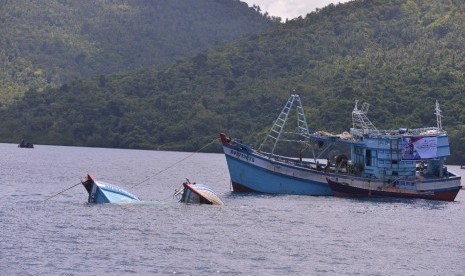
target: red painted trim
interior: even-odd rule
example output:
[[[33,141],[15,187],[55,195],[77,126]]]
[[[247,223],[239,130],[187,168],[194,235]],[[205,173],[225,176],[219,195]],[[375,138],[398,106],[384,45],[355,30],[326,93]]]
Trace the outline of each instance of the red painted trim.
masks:
[[[442,201],[454,201],[461,187],[460,186],[455,189],[447,191],[434,191],[430,194],[412,193],[399,193],[387,191],[382,191],[366,189],[355,187],[345,184],[340,183],[327,178],[327,181],[336,196],[347,197],[368,197],[372,196],[387,197],[409,198],[428,199]]]
[[[232,182],[233,191],[238,192],[258,192],[243,185],[235,182]]]
[[[230,140],[229,137],[228,139],[224,133],[220,133],[220,139],[223,144],[229,144]]]

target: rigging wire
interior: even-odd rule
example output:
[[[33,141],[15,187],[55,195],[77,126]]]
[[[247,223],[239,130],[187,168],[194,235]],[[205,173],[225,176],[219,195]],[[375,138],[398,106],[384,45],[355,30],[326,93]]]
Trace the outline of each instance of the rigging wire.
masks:
[[[187,156],[171,165],[159,171],[155,174],[132,186],[131,188],[133,188],[147,181],[156,176],[180,163],[194,155],[207,147],[217,141],[217,138],[214,138],[214,139],[196,151]],[[44,202],[65,192],[71,189],[80,184],[82,183],[80,181],[79,183],[75,184],[70,187],[69,187],[64,190],[45,199]]]
[[[63,193],[66,191],[71,190],[69,189],[73,188],[78,185],[82,183],[80,182],[76,184],[75,184],[68,188],[67,188],[64,190],[56,194],[51,196],[44,200],[44,202],[50,199]]]
[[[133,188],[142,184],[146,182],[152,178],[160,174],[165,171],[166,171],[180,163],[194,155],[202,150],[212,144],[218,140],[218,138],[214,138],[214,139],[196,151],[185,157],[167,167],[159,171],[153,175],[148,177],[142,181],[130,187]]]

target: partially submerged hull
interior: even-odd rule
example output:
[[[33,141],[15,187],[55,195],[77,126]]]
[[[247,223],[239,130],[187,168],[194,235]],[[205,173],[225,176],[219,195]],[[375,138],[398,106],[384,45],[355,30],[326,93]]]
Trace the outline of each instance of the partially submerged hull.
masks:
[[[300,162],[288,160],[277,161],[269,159],[249,147],[228,138],[223,133],[220,135],[232,183],[233,191],[242,192],[255,192],[275,194],[287,194],[304,195],[327,196],[333,194],[326,180],[327,173],[313,169]]]
[[[95,181],[92,176],[88,175],[87,176],[86,180],[82,182],[89,195],[88,200],[89,203],[95,203],[99,204],[108,203],[128,203],[141,201],[138,197],[119,187],[112,185],[99,181]]]
[[[211,205],[224,205],[221,199],[207,186],[203,184],[197,183],[192,183],[184,182],[183,187],[182,196],[180,201],[184,203],[210,204]]]
[[[409,198],[426,199],[444,201],[454,201],[458,193],[461,188],[460,184],[460,178],[447,181],[450,183],[445,183],[434,189],[419,190],[415,184],[411,184],[409,188],[392,186],[384,186],[379,183],[372,182],[359,183],[358,186],[342,181],[338,181],[328,178],[327,181],[336,196],[347,197],[388,197]]]

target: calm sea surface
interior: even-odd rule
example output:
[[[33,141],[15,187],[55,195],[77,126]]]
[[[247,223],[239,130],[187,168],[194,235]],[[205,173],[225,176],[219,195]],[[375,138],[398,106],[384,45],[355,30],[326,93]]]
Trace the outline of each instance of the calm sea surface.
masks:
[[[240,275],[465,275],[465,190],[461,190],[455,202],[438,202],[422,200],[380,199],[376,200],[302,196],[241,195],[230,192],[229,177],[224,156],[220,154],[193,154],[189,153],[51,146],[37,145],[35,149],[20,149],[11,144],[0,144],[1,185],[0,200],[0,275],[149,275],[160,274],[205,275],[217,274]],[[80,185],[46,201],[49,197],[78,183],[90,172],[97,179],[123,187],[147,201],[157,201],[134,205],[94,205],[86,203],[88,192]],[[208,184],[225,202],[226,206],[187,205],[179,203],[171,196],[185,179]],[[457,167],[449,168],[454,172],[465,173]]]

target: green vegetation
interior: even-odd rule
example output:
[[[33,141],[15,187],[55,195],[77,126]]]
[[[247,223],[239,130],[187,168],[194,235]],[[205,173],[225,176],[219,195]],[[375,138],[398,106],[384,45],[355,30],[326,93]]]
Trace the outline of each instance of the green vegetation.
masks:
[[[0,62],[2,69],[0,73],[0,102],[7,103],[20,96],[29,89],[43,89],[47,86],[55,86],[67,81],[152,66],[166,64],[178,59],[192,56],[217,44],[237,39],[247,33],[258,32],[278,23],[277,19],[261,15],[255,8],[249,8],[244,2],[229,0],[197,0],[193,1],[179,0],[160,1],[144,0],[117,1],[113,0],[57,0],[51,1],[5,0],[0,3]]]
[[[292,91],[301,94],[310,128],[335,132],[347,131],[351,126],[350,114],[356,98],[371,104],[369,117],[378,129],[389,128],[435,126],[434,104],[437,98],[443,111],[443,124],[449,132],[453,155],[448,162],[454,164],[464,163],[465,107],[465,3],[457,0],[359,0],[340,5],[332,5],[299,19],[288,21],[260,34],[250,34],[244,39],[200,53],[194,57],[161,67],[108,76],[102,75],[90,79],[73,81],[60,87],[26,93],[24,100],[1,111],[0,139],[5,142],[17,142],[23,137],[36,143],[172,150],[196,150],[213,139],[222,131],[258,145]],[[214,151],[221,150],[217,144],[207,150]]]

